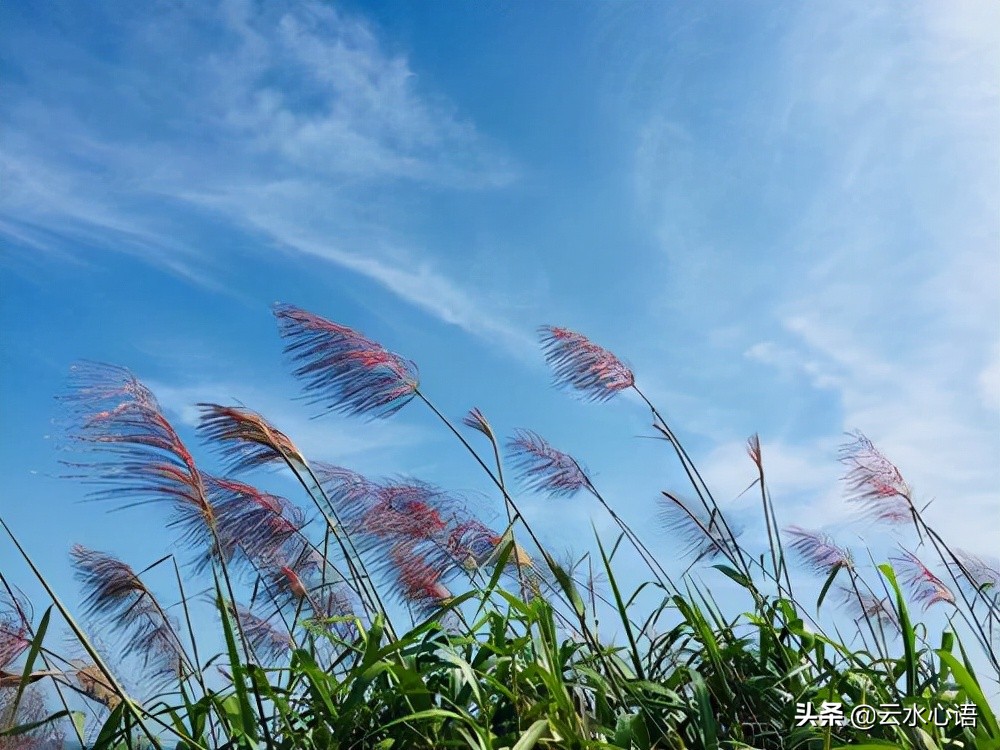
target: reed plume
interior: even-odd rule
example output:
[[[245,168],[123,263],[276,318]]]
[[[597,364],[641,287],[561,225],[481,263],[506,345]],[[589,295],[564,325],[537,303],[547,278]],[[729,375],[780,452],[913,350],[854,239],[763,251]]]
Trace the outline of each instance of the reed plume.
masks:
[[[950,588],[935,574],[911,551],[900,549],[900,555],[890,557],[896,569],[901,575],[901,580],[908,585],[915,600],[923,604],[925,610],[937,603],[955,604],[955,597]]]
[[[861,506],[864,514],[869,518],[893,524],[909,521],[914,518],[914,512],[911,489],[905,481],[899,469],[881,453],[867,437],[860,432],[853,433],[854,441],[844,444],[840,451],[840,460],[849,470],[843,478],[848,488],[848,500]]]
[[[279,304],[274,309],[281,336],[287,340],[285,351],[298,366],[294,374],[305,381],[304,389],[314,403],[322,403],[326,409],[354,415],[365,415],[376,418],[388,417],[403,407],[414,397],[419,381],[416,365],[389,351],[358,332],[291,305]]]
[[[306,462],[298,448],[287,435],[275,427],[261,415],[247,408],[205,403],[199,405],[202,412],[198,429],[200,434],[214,446],[227,463],[230,471],[239,472],[289,460],[302,464]]]
[[[543,351],[547,362],[553,370],[556,385],[578,391],[586,400],[603,401],[610,399],[621,391],[634,386],[635,380],[633,372],[611,352],[590,341],[587,337],[565,328],[544,325],[539,330]]]
[[[518,430],[508,442],[508,449],[511,453],[513,464],[520,478],[528,489],[545,492],[553,496],[570,496],[581,490],[590,488],[590,482],[584,470],[572,456],[556,449],[538,434],[528,430]]]
[[[73,546],[70,554],[77,578],[81,582],[84,593],[83,610],[85,614],[108,629],[119,630],[123,635],[121,656],[138,655],[145,666],[165,675],[179,675],[184,652],[176,635],[176,628],[152,593],[129,565],[108,554],[90,549],[78,544]]]
[[[150,502],[167,502],[173,509],[171,526],[180,529],[181,544],[197,547],[210,546],[215,521],[213,509],[206,495],[201,475],[191,454],[163,413],[152,392],[125,368],[95,363],[83,363],[71,367],[71,391],[62,398],[76,416],[76,423],[69,436],[72,443],[110,455],[112,463],[93,462],[73,465],[86,471],[84,479],[106,487],[94,493],[95,498],[135,498],[134,505]]]
[[[790,546],[814,572],[825,575],[838,568],[854,569],[854,562],[850,551],[837,545],[829,535],[816,531],[806,530],[796,526],[789,526],[783,531],[794,539]]]

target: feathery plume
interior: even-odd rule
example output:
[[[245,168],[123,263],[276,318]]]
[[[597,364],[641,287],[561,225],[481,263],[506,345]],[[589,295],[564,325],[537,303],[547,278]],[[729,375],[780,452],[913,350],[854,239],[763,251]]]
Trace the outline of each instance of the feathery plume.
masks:
[[[729,541],[724,528],[720,521],[718,513],[714,512],[709,516],[694,510],[686,503],[668,492],[663,491],[659,516],[662,523],[667,529],[686,544],[684,555],[694,555],[694,563],[706,559],[712,559],[720,555],[725,555],[729,547]],[[734,529],[733,534],[738,535],[739,531]]]
[[[536,433],[526,430],[517,430],[512,438],[507,442],[516,471],[529,489],[546,492],[554,496],[569,496],[581,490],[590,488],[590,481],[579,464],[572,456],[556,449]]]
[[[259,616],[243,605],[235,604],[235,614],[239,621],[242,629],[256,657],[264,664],[273,664],[290,651],[293,645],[291,637],[286,630],[277,627],[268,619]]]
[[[586,400],[603,401],[608,400],[621,391],[633,386],[635,382],[633,372],[611,352],[593,343],[583,335],[561,327],[543,326],[539,330],[543,351],[547,362],[553,370],[556,386],[572,388],[582,393]]]
[[[280,334],[288,341],[285,351],[298,366],[294,374],[305,381],[305,391],[313,395],[313,403],[323,403],[328,409],[354,415],[367,415],[378,418],[391,416],[414,397],[419,381],[416,365],[387,350],[356,331],[290,305],[279,304],[275,308]]]
[[[849,550],[839,547],[830,536],[817,531],[806,530],[796,526],[788,526],[784,531],[795,539],[790,546],[807,564],[814,572],[824,575],[828,574],[836,568],[842,568],[853,569],[854,565],[853,559]]]
[[[398,584],[398,589],[401,596],[415,611],[425,615],[451,598],[451,592],[441,583],[441,571],[429,563],[424,556],[420,554],[411,542],[402,542],[391,548],[389,556]]]
[[[901,574],[901,578],[910,588],[915,600],[924,604],[924,611],[934,604],[941,602],[955,604],[955,598],[948,586],[936,575],[913,553],[901,548],[901,555],[889,557]]]
[[[238,550],[243,559],[261,567],[280,557],[296,554],[309,544],[300,532],[306,521],[303,511],[285,498],[263,492],[252,486],[235,480],[203,475],[203,482],[211,502],[217,522],[217,543],[213,553],[230,563]],[[212,556],[206,555],[201,565],[209,563]]]
[[[19,601],[16,595],[12,598],[4,588],[0,588],[0,670],[6,670],[30,645],[30,617],[28,613],[30,606],[27,601]]]
[[[759,471],[762,471],[762,454],[759,434],[755,433],[747,439],[747,452],[752,461],[757,467]]]
[[[154,667],[160,673],[178,674],[183,651],[177,639],[175,625],[167,617],[153,595],[130,566],[108,554],[89,549],[77,544],[71,550],[71,556],[78,580],[82,583],[85,596],[83,603],[84,613],[110,628],[120,628],[125,634],[122,656],[139,655],[145,667]]]
[[[913,505],[911,491],[898,468],[881,453],[867,437],[860,432],[853,433],[854,441],[843,445],[840,451],[840,461],[850,469],[844,477],[849,493],[848,500],[864,506],[866,514],[876,520],[891,523],[904,522],[913,518]]]
[[[171,525],[182,528],[182,544],[200,545],[206,542],[215,520],[193,457],[162,412],[153,394],[126,369],[105,364],[83,363],[71,367],[71,392],[60,398],[76,412],[79,422],[69,437],[78,443],[109,454],[119,460],[112,464],[75,464],[86,469],[90,480],[107,488],[95,493],[96,497],[136,496],[138,504],[156,500],[169,502],[175,511]]]
[[[462,421],[464,425],[477,430],[483,434],[493,442],[495,439],[493,429],[483,413],[477,408],[473,408],[464,416]]]
[[[483,564],[491,557],[502,540],[500,535],[477,519],[469,518],[460,521],[452,526],[443,545],[443,551],[451,563],[466,570],[475,570]],[[512,551],[510,563],[519,564],[519,554],[524,552],[518,548]]]
[[[356,526],[359,519],[377,502],[378,484],[359,473],[347,468],[332,465],[317,461],[313,466],[315,475],[332,510],[345,525],[352,527]]]
[[[21,624],[0,616],[0,671],[8,669],[13,663],[30,645],[27,631]]]
[[[1000,593],[1000,563],[995,559],[990,559],[960,550],[955,550],[955,555],[960,566],[953,563],[953,567],[967,579],[975,589],[995,595]]]
[[[345,581],[315,549],[303,547],[297,554],[277,559],[266,569],[265,578],[267,582],[265,593],[278,609],[300,611],[303,606],[307,606],[313,617],[320,619],[353,614],[354,607]]]
[[[447,505],[453,502],[444,492],[426,483],[411,480],[407,483],[379,485],[376,490],[376,501],[359,520],[356,529],[379,538],[398,537],[415,540],[429,538],[447,529],[447,522],[443,514]]]
[[[202,402],[199,406],[202,412],[198,428],[199,433],[206,439],[214,443],[232,471],[238,472],[273,463],[282,463],[287,459],[301,464],[305,461],[300,451],[286,434],[274,427],[261,415],[244,407],[224,406]]]
[[[854,609],[858,616],[875,620],[882,626],[889,626],[898,632],[900,628],[898,616],[888,598],[881,598],[871,593],[844,586],[840,586],[840,590],[844,596],[847,605]]]

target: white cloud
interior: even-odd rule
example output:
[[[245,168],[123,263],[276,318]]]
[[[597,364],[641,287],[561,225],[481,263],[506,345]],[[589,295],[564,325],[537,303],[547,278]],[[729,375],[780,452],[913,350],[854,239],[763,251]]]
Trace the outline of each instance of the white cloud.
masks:
[[[740,136],[722,143],[712,139],[714,121],[694,129],[669,95],[646,118],[636,137],[636,200],[648,213],[671,265],[670,316],[750,310],[739,349],[747,360],[769,365],[786,377],[758,407],[770,413],[786,408],[788,387],[822,389],[815,402],[835,400],[836,415],[818,411],[813,434],[839,439],[841,431],[863,429],[900,467],[921,499],[935,498],[927,517],[956,545],[987,552],[996,548],[1000,523],[1000,251],[1000,185],[995,178],[1000,160],[1000,84],[994,72],[1000,61],[1000,7],[993,3],[924,3],[894,13],[875,6],[809,5],[769,26],[767,44],[775,53],[762,59],[732,102],[713,89],[716,110]],[[810,491],[806,479],[798,490],[804,511],[831,524],[844,521],[851,510],[839,500],[839,488],[823,489],[833,467],[825,437],[813,443],[780,443],[769,452],[780,467],[770,473],[776,482],[784,471],[825,478]],[[724,227],[732,210],[723,195],[743,201],[749,190],[761,200],[743,205],[782,219],[769,219],[767,247],[734,243]],[[745,476],[734,443],[709,456],[710,468],[731,493]],[[736,189],[731,179],[712,180],[714,192],[705,190],[705,179],[719,174],[720,149],[730,149],[735,173],[747,181]],[[721,298],[711,311],[697,301]],[[767,158],[747,160],[750,150]]]
[[[36,226],[93,248],[123,250],[209,288],[224,288],[205,253],[188,236],[176,213],[210,211],[230,227],[253,229],[266,247],[303,252],[360,275],[438,319],[523,354],[526,335],[504,319],[504,307],[485,291],[464,288],[426,258],[433,254],[394,238],[391,218],[409,209],[385,206],[372,217],[372,205],[392,200],[388,187],[411,182],[446,190],[495,188],[515,180],[517,169],[486,137],[418,79],[405,56],[388,52],[366,21],[317,2],[286,9],[233,0],[214,10],[160,7],[156,16],[126,14],[115,26],[126,52],[120,69],[77,49],[59,47],[60,54],[74,55],[79,74],[66,82],[47,68],[25,63],[29,80],[44,81],[39,97],[25,89],[8,98],[7,148],[0,157],[5,189],[0,197],[0,229],[13,223],[22,242]],[[92,99],[138,123],[122,128],[106,112],[94,113]],[[33,236],[35,247],[46,238]]]
[[[986,408],[1000,412],[1000,349],[990,363],[979,373],[978,382],[981,401]]]

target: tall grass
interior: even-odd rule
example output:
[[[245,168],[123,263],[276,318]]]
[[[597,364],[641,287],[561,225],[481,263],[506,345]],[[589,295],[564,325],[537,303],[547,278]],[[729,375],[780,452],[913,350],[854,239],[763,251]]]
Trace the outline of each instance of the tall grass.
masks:
[[[76,365],[64,402],[74,421],[69,440],[82,450],[71,474],[117,507],[155,503],[170,507],[175,552],[139,571],[109,554],[78,545],[69,554],[84,594],[79,620],[67,609],[6,523],[0,523],[52,601],[39,617],[4,569],[0,581],[0,748],[56,747],[72,741],[99,748],[619,748],[1000,748],[1000,728],[982,687],[998,677],[999,571],[992,562],[953,548],[929,525],[899,470],[862,434],[843,447],[847,492],[873,523],[893,525],[913,540],[886,562],[869,565],[821,531],[782,526],[766,480],[760,439],[747,440],[767,548],[747,547],[669,423],[641,390],[634,373],[609,351],[565,328],[541,328],[541,347],[559,385],[588,400],[607,401],[630,389],[649,407],[652,427],[691,484],[662,491],[657,512],[690,563],[684,575],[673,575],[576,460],[529,429],[502,440],[478,408],[452,421],[423,390],[416,365],[351,329],[283,304],[274,310],[295,376],[322,409],[383,420],[414,403],[442,425],[495,488],[508,525],[493,529],[452,492],[417,479],[374,477],[309,460],[286,433],[243,405],[202,404],[201,438],[223,458],[228,476],[204,473],[147,388],[122,367]],[[559,561],[521,508],[510,475],[520,491],[590,495],[619,529],[581,559]],[[260,490],[241,476],[267,466],[280,467],[297,481],[301,496],[292,500]],[[641,562],[649,580],[628,591],[617,572],[626,545]],[[742,592],[742,607],[721,607],[706,575]],[[815,573],[818,596],[797,591],[792,566]],[[154,591],[147,582],[154,567],[173,573],[174,591]],[[980,678],[960,634],[976,643],[992,673]],[[937,631],[918,621],[913,605],[947,614]],[[51,647],[53,621],[69,628],[76,647]],[[208,637],[199,627],[207,601],[218,627]],[[851,612],[849,618],[822,617],[828,609]],[[617,636],[609,640],[600,628],[610,620]],[[850,623],[844,634],[822,622]]]

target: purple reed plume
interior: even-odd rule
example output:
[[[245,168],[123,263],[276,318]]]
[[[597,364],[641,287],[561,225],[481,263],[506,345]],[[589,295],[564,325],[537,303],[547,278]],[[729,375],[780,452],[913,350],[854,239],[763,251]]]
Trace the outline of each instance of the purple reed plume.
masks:
[[[844,597],[847,606],[853,608],[859,617],[863,617],[867,619],[875,619],[880,625],[891,627],[894,631],[899,632],[900,625],[897,613],[887,598],[881,598],[869,592],[857,590],[849,587],[841,586],[840,590]]]
[[[237,604],[235,608],[235,614],[252,649],[258,660],[264,664],[272,664],[291,651],[293,644],[292,640],[287,631],[275,626],[270,620],[257,615],[242,605]]]
[[[30,646],[29,638],[30,634],[31,611],[30,604],[25,598],[22,602],[17,595],[7,591],[5,587],[0,587],[0,671],[4,670],[10,666],[16,658]]]
[[[958,561],[965,570],[964,575],[976,590],[988,591],[995,597],[1000,591],[1000,563],[995,559],[989,559],[961,550],[955,550],[955,555]],[[957,574],[962,572],[958,565],[953,564]]]
[[[854,569],[854,563],[850,551],[836,545],[830,536],[817,531],[806,530],[796,526],[789,526],[784,531],[794,539],[790,546],[806,563],[814,572],[824,575],[828,574],[836,568]]]
[[[139,655],[144,665],[164,674],[179,674],[182,649],[177,640],[175,623],[169,620],[153,595],[129,565],[108,554],[90,549],[77,544],[70,551],[77,578],[81,581],[85,595],[83,605],[85,614],[106,627],[120,629],[124,634],[122,656]]]
[[[385,349],[356,331],[290,305],[279,304],[274,308],[281,336],[287,340],[286,351],[298,366],[294,374],[305,381],[304,391],[313,395],[313,403],[323,403],[328,409],[354,415],[367,415],[377,418],[388,417],[406,405],[416,394],[419,381],[416,365]]]
[[[583,335],[561,327],[543,326],[539,330],[543,351],[547,362],[553,370],[557,386],[568,387],[581,392],[586,400],[602,401],[610,399],[619,392],[633,386],[635,382],[633,372],[611,352],[593,343]]]
[[[462,421],[464,425],[477,430],[483,434],[492,441],[495,439],[493,429],[483,413],[477,408],[473,408],[464,416]]]
[[[283,463],[286,459],[304,464],[304,457],[288,436],[273,426],[260,414],[242,407],[203,403],[198,405],[202,411],[198,428],[200,434],[215,445],[232,471],[243,471],[274,463]]]
[[[848,500],[860,504],[869,518],[890,523],[899,523],[914,519],[914,512],[911,491],[898,468],[881,453],[868,438],[859,431],[853,434],[855,440],[842,446],[840,452],[840,461],[850,469],[844,477],[849,493]]]
[[[447,528],[447,522],[438,505],[449,498],[444,493],[428,484],[412,481],[405,484],[379,485],[376,496],[376,501],[359,520],[355,530],[380,538],[397,537],[416,540],[432,537]]]
[[[452,595],[441,581],[442,572],[417,551],[412,543],[400,542],[390,550],[389,559],[398,582],[398,590],[403,600],[421,614],[426,614],[447,601]]]
[[[221,556],[227,562],[237,561],[250,562],[259,567],[267,565],[277,558],[298,554],[308,543],[300,532],[307,521],[302,510],[283,497],[263,492],[252,486],[235,480],[201,475],[216,516],[218,545],[222,549],[214,549],[213,553]],[[201,565],[207,565],[211,558],[207,554]],[[242,557],[235,557],[238,551]]]
[[[901,575],[901,580],[909,586],[915,601],[923,603],[924,610],[937,603],[943,602],[951,604],[955,604],[955,597],[947,585],[936,575],[913,553],[901,548],[901,556],[889,557]]]
[[[327,618],[332,616],[354,615],[352,599],[344,581],[319,551],[303,546],[292,554],[274,558],[264,570],[266,583],[264,592],[280,611],[301,612],[304,606],[316,618]]]
[[[21,654],[30,647],[29,632],[22,622],[17,621],[13,618],[0,614],[0,672],[6,671]]]
[[[572,456],[556,449],[536,433],[526,430],[517,430],[514,435],[508,442],[508,448],[511,452],[514,466],[521,480],[525,482],[528,489],[546,492],[553,496],[570,496],[583,489],[589,489],[591,484],[583,469]]]
[[[706,559],[712,559],[720,555],[726,555],[730,544],[718,513],[714,511],[709,517],[704,510],[696,511],[689,504],[663,490],[659,517],[662,524],[686,545],[682,555],[694,555],[694,563]],[[732,529],[734,535],[741,533],[736,529]]]
[[[761,444],[759,434],[755,433],[747,439],[747,451],[748,455],[757,467],[759,471],[763,471]]]
[[[4,671],[13,664],[14,660],[30,646],[30,641],[28,637],[28,631],[19,623],[0,617],[0,671]]]
[[[94,494],[98,499],[134,495],[138,504],[153,501],[168,501],[175,511],[172,525],[182,528],[182,544],[199,545],[205,543],[215,522],[212,508],[206,497],[200,474],[192,456],[162,412],[153,394],[126,369],[104,364],[84,363],[72,366],[72,392],[60,398],[76,412],[79,422],[69,438],[82,445],[109,454],[118,461],[111,464],[73,464],[88,471],[86,478],[107,488]]]

